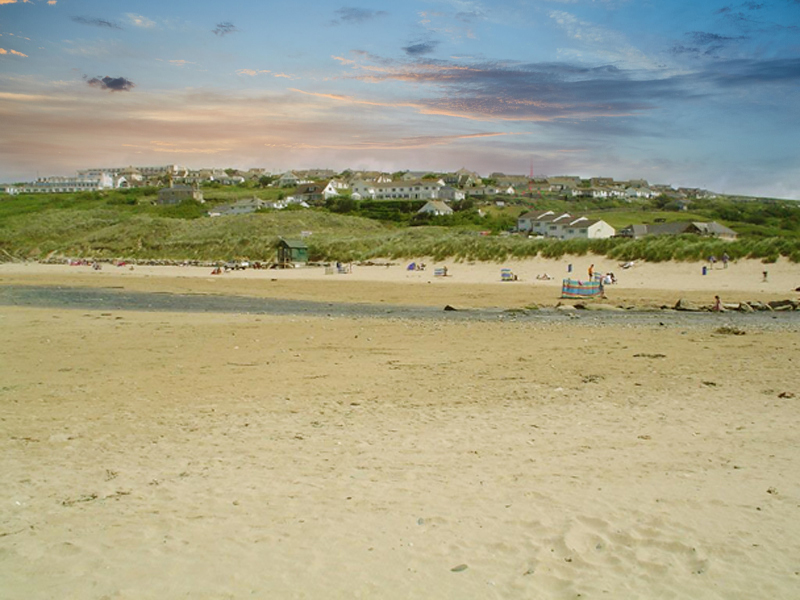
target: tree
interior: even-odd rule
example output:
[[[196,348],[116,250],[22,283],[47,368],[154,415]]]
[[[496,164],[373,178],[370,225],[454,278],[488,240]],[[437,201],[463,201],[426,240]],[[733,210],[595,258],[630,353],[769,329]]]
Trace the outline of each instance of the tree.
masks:
[[[270,184],[274,182],[276,178],[275,176],[265,175],[264,175],[259,178],[258,182],[260,187],[264,188],[270,186]]]

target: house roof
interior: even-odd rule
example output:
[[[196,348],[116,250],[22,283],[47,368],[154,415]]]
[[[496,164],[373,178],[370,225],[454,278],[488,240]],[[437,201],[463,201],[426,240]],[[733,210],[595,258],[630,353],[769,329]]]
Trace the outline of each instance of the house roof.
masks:
[[[301,184],[297,189],[296,194],[307,194],[322,193],[328,185],[328,180],[323,182],[316,182],[305,184]]]
[[[293,240],[280,238],[280,243],[286,247],[294,249],[307,249],[308,247],[306,243],[300,240]]]
[[[723,235],[736,236],[737,234],[735,231],[723,225],[716,222],[703,223],[706,232],[713,235]]]
[[[413,180],[411,181],[394,181],[383,183],[375,183],[372,187],[379,189],[383,189],[395,187],[406,188],[422,186],[438,186],[436,180],[429,180],[425,181],[421,180]]]
[[[425,209],[433,209],[437,212],[448,214],[450,214],[454,212],[452,208],[445,203],[444,201],[440,200],[430,200],[417,212],[428,212],[430,211]]]

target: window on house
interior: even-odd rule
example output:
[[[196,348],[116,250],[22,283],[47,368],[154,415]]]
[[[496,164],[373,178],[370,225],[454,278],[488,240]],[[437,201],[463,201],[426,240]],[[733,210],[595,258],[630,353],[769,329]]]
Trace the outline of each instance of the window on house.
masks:
[[[549,230],[554,231],[558,228],[557,227],[556,225],[551,225],[550,227],[549,225]]]

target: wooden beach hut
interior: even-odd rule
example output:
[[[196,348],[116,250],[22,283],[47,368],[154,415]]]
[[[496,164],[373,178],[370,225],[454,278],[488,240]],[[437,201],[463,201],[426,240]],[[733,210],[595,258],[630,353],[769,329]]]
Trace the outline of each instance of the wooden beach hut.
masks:
[[[304,264],[308,262],[308,246],[304,242],[297,240],[292,240],[280,239],[277,252],[278,264],[282,266],[294,266],[298,264]]]

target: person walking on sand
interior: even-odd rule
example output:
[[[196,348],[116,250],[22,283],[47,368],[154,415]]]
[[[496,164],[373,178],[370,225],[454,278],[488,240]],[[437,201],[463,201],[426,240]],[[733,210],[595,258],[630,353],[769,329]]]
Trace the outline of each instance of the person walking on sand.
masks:
[[[723,309],[720,297],[719,295],[715,295],[715,301],[712,310],[715,312],[722,312]]]
[[[590,282],[593,278],[594,270],[594,264],[591,264],[589,268],[588,269],[588,274]]]
[[[728,268],[728,263],[730,259],[730,258],[726,251],[724,254],[723,252],[722,258],[723,268],[726,269]]]

